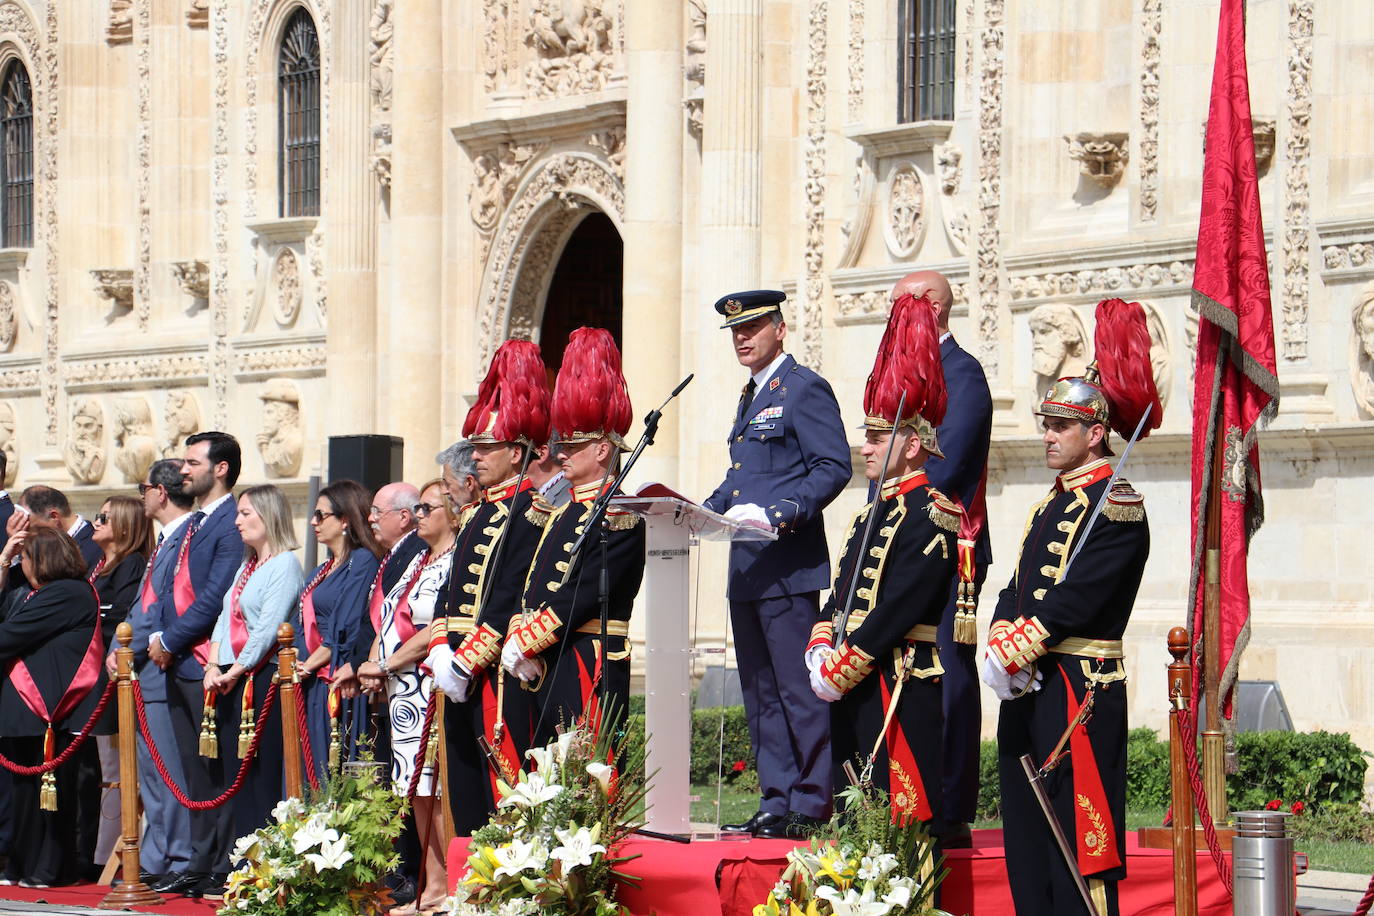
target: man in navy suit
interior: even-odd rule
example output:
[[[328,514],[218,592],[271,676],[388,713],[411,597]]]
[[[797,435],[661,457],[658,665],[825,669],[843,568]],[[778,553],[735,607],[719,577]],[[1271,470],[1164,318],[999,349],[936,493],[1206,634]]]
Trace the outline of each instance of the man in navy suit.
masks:
[[[170,590],[157,601],[161,627],[149,637],[148,657],[169,675],[168,701],[179,753],[187,771],[189,795],[198,800],[213,798],[226,786],[221,761],[199,757],[198,740],[204,705],[203,678],[210,637],[243,556],[243,544],[235,522],[237,508],[231,490],[242,466],[239,442],[224,432],[201,432],[187,438],[182,470],[184,490],[197,501],[177,552]],[[189,870],[164,892],[200,896],[220,889],[226,877],[232,840],[227,808],[191,813],[192,855]]]
[[[731,463],[724,480],[704,505],[733,519],[775,530],[777,542],[737,542],[731,548],[728,590],[743,697],[763,795],[758,812],[742,824],[726,825],[725,829],[773,837],[804,836],[828,816],[832,799],[828,708],[812,691],[803,653],[819,610],[819,590],[829,585],[830,567],[821,510],[837,496],[851,477],[850,452],[835,396],[826,381],[782,351],[787,329],[780,307],[785,293],[763,290],[723,296],[714,306],[725,318],[737,359],[750,373],[728,439]]]
[[[948,401],[944,422],[938,427],[937,437],[945,458],[930,458],[924,467],[932,485],[962,501],[968,521],[977,528],[975,547],[975,588],[980,588],[992,559],[987,528],[984,494],[992,420],[990,389],[980,362],[956,343],[948,328],[953,296],[948,280],[936,271],[918,271],[901,278],[891,292],[893,302],[905,294],[927,298],[935,308]],[[970,618],[956,626],[956,594],[952,592],[937,631],[937,644],[945,674],[943,686],[944,722],[943,792],[945,821],[960,826],[945,841],[946,847],[969,846],[968,824],[974,819],[979,788],[980,691],[975,650],[975,622]]]
[[[30,525],[36,527],[46,527],[65,532],[74,539],[88,568],[94,565],[103,555],[103,550],[93,542],[93,526],[79,514],[73,513],[68,498],[62,491],[43,485],[33,485],[23,491],[20,502],[31,512]]]
[[[179,785],[187,785],[179,755],[171,751],[177,747],[167,702],[167,674],[147,657],[148,638],[162,623],[155,616],[160,596],[171,594],[173,569],[193,505],[193,499],[183,491],[180,459],[162,459],[152,465],[145,480],[139,487],[145,515],[162,526],[129,618],[133,631],[134,669],[140,682],[150,735],[159,749],[167,749],[163,756],[167,768]],[[144,881],[155,888],[172,884],[189,869],[191,851],[189,810],[176,801],[156,769],[141,733],[138,739],[138,763],[140,790],[147,826],[141,846],[141,866],[147,874]],[[112,676],[116,668],[113,646],[105,664]]]

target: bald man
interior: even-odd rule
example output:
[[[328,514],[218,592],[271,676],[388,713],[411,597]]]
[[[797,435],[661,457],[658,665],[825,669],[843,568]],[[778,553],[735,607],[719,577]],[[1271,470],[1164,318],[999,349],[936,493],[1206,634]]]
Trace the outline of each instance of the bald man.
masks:
[[[956,343],[948,326],[954,296],[947,278],[935,271],[916,271],[900,279],[890,294],[893,301],[908,293],[916,297],[927,296],[935,308],[942,366],[948,392],[948,409],[936,434],[945,458],[929,458],[924,466],[932,487],[961,499],[970,520],[980,528],[975,542],[976,586],[980,589],[992,559],[986,523],[984,496],[992,419],[992,404],[987,380],[979,361]],[[979,786],[980,691],[975,656],[976,633],[970,633],[974,622],[967,620],[956,635],[955,594],[952,590],[939,625],[937,643],[945,674],[943,686],[944,723],[943,815],[957,830],[946,841],[946,847],[969,846],[968,824],[974,819]]]

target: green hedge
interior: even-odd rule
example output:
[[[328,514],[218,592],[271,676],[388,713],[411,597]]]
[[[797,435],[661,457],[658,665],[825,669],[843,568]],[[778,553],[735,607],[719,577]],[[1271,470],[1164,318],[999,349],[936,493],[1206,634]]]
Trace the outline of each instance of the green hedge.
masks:
[[[718,766],[720,774],[734,780],[740,778],[741,772],[752,774],[755,768],[746,719],[742,705],[693,710],[692,721],[690,777],[693,784],[714,784]],[[631,739],[642,739],[646,727],[642,701],[637,704],[632,696],[631,713],[627,728]],[[744,772],[735,769],[738,762],[745,763]],[[722,746],[722,712],[724,716]]]

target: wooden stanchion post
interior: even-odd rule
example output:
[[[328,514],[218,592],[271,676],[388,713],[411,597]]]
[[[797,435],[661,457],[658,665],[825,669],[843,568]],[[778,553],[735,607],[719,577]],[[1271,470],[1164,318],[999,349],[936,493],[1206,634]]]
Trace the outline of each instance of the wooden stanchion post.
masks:
[[[138,739],[132,677],[133,651],[130,647],[134,632],[128,622],[121,622],[115,631],[119,647],[116,652],[117,670],[118,736],[120,770],[122,883],[111,890],[99,903],[99,909],[119,910],[165,903],[164,899],[140,881],[140,824],[136,745]]]
[[[1179,719],[1180,712],[1187,710],[1191,695],[1191,667],[1185,659],[1189,651],[1188,633],[1184,628],[1174,627],[1168,635],[1168,648],[1173,660],[1169,666],[1167,678],[1170,703],[1169,731],[1172,816],[1172,843],[1176,916],[1197,916],[1197,883],[1193,801],[1184,744],[1186,738]]]
[[[297,699],[296,650],[294,646],[295,631],[290,623],[282,623],[277,634],[279,646],[278,671],[279,685],[278,696],[283,740],[284,774],[287,797],[301,797],[303,793],[303,751],[297,716]]]

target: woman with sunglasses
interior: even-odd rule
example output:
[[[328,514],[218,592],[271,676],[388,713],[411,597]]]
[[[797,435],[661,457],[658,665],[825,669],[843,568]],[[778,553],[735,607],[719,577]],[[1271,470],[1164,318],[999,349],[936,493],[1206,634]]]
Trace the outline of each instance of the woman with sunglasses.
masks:
[[[392,785],[398,794],[407,794],[417,767],[421,768],[413,800],[414,820],[422,852],[419,904],[393,910],[392,914],[428,913],[437,911],[446,893],[442,804],[436,794],[438,767],[426,767],[422,729],[433,691],[433,677],[418,667],[428,654],[428,627],[436,612],[448,578],[457,522],[447,503],[442,479],[427,482],[413,511],[418,521],[418,533],[428,548],[417,555],[383,604],[378,635],[359,674],[365,688],[372,692],[385,688],[388,703],[392,750],[391,769]],[[434,715],[435,728],[443,716]]]
[[[6,673],[0,697],[0,751],[11,761],[31,767],[60,755],[86,723],[78,708],[83,699],[103,693],[105,680],[97,598],[86,577],[86,565],[74,540],[63,531],[34,527],[10,539],[0,553],[0,577],[18,551],[24,576],[33,587],[13,604],[0,625],[0,669]],[[83,766],[95,767],[95,744],[87,742],[49,777],[13,775],[10,796],[14,840],[2,883],[41,887],[69,884],[81,877],[81,861],[77,845],[77,773]],[[44,810],[42,806],[45,782],[56,790],[55,810]]]
[[[317,542],[327,549],[330,556],[311,573],[300,596],[301,627],[297,634],[298,668],[303,682],[311,750],[317,774],[323,774],[329,762],[331,743],[337,741],[339,762],[357,757],[357,739],[365,734],[368,698],[345,698],[341,692],[342,680],[353,677],[347,663],[365,615],[369,591],[378,569],[380,548],[367,521],[372,495],[356,481],[343,480],[322,488],[310,520]]]
[[[115,628],[126,619],[138,596],[142,577],[153,548],[154,538],[151,521],[144,514],[141,499],[120,495],[107,499],[93,520],[92,540],[103,552],[87,571],[87,578],[95,589],[100,605],[102,642],[107,653],[114,648]],[[82,772],[81,811],[78,817],[79,846],[85,868],[99,870],[109,858],[120,832],[119,771],[117,741],[117,708],[112,701],[93,730],[99,755],[99,771]],[[98,697],[92,695],[77,711],[81,722],[90,714]]]

